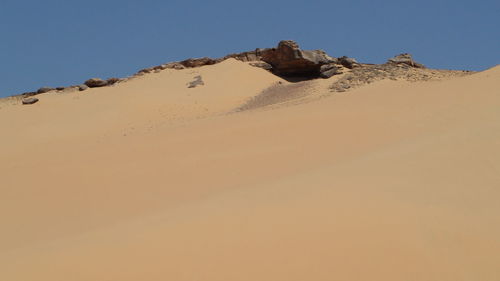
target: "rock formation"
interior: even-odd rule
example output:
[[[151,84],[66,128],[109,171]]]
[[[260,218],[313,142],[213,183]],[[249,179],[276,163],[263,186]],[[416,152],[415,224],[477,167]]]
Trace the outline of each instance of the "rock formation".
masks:
[[[109,85],[107,84],[109,83],[105,80],[98,78],[91,78],[84,82],[85,85],[91,88],[97,87],[101,87]]]
[[[335,59],[327,55],[324,51],[320,50],[309,51],[301,50],[296,42],[288,40],[286,41],[281,41],[276,48],[265,50],[262,54],[261,60],[271,65],[273,73],[284,76],[309,76],[316,77],[320,76],[322,66],[326,64],[336,63]]]
[[[412,67],[421,68],[425,68],[425,66],[421,64],[414,61],[411,54],[405,53],[403,54],[401,54],[389,59],[388,62],[388,63],[393,64],[404,64],[408,65]]]

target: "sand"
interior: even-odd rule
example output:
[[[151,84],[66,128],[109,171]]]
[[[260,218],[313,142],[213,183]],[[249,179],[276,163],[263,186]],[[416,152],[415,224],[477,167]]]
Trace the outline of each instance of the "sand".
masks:
[[[0,109],[0,280],[18,281],[91,280],[127,281],[148,280],[274,280],[292,281],[315,280],[442,280],[500,280],[500,67],[468,76],[425,82],[414,82],[383,80],[343,93],[331,93],[328,88],[336,78],[309,82],[305,87],[297,87],[265,71],[234,60],[229,60],[220,64],[194,69],[164,71],[139,77],[115,86],[79,92],[42,94],[38,104],[24,106],[4,101]],[[307,91],[312,98],[294,93],[298,100],[280,105],[242,108],[262,92],[280,85],[289,90]],[[190,89],[185,85],[201,74],[206,85]]]

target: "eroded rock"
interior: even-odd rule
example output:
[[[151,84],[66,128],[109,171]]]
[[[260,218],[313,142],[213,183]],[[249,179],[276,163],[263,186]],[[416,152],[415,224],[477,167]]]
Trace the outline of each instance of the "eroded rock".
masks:
[[[98,78],[92,78],[84,82],[85,85],[91,88],[99,87],[103,87],[108,85],[108,82],[105,80]]]
[[[268,49],[263,52],[261,59],[272,66],[272,70],[276,75],[291,76],[320,76],[320,66],[327,64],[334,63],[335,59],[329,56],[322,50],[307,51],[301,50],[296,42],[290,40],[280,41],[277,48]]]
[[[421,68],[425,68],[425,66],[421,64],[414,61],[411,54],[405,53],[403,54],[401,54],[389,59],[388,62],[388,63],[395,64],[404,64],[408,65],[412,67]]]

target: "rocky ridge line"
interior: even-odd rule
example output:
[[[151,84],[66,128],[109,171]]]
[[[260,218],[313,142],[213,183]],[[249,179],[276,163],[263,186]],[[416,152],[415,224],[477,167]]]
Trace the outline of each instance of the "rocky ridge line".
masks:
[[[289,40],[279,41],[277,48],[256,49],[252,51],[230,54],[223,57],[214,59],[206,57],[202,58],[192,58],[177,62],[168,63],[139,70],[136,74],[128,78],[111,78],[107,79],[93,78],[87,80],[83,84],[57,88],[43,87],[34,92],[28,92],[18,95],[25,98],[54,91],[60,92],[65,90],[84,91],[89,88],[112,86],[135,77],[168,69],[174,69],[179,70],[217,64],[231,58],[248,63],[253,66],[262,68],[290,81],[300,81],[321,78],[329,78],[333,76],[349,72],[348,76],[341,79],[332,89],[339,91],[345,90],[355,85],[352,81],[369,81],[368,83],[374,81],[368,73],[389,73],[386,78],[391,78],[396,66],[402,66],[396,69],[426,69],[423,65],[415,62],[410,54],[402,54],[388,60],[386,64],[380,65],[374,65],[358,63],[355,59],[344,56],[336,58],[330,56],[322,50],[302,50],[296,42]],[[387,72],[387,68],[392,70]]]

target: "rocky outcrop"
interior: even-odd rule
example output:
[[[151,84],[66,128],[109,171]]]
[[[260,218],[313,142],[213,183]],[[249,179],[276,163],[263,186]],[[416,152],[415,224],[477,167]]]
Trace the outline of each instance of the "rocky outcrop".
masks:
[[[109,83],[105,80],[98,78],[92,78],[88,80],[83,83],[90,88],[101,87],[107,86],[108,84]]]
[[[261,60],[271,65],[273,73],[283,76],[314,76],[319,77],[321,66],[326,64],[335,63],[335,59],[327,55],[324,51],[320,50],[309,51],[301,50],[296,42],[289,40],[279,42],[277,49],[275,48],[266,50],[262,53]]]
[[[39,99],[38,98],[34,98],[30,97],[32,98],[25,98],[22,100],[22,104],[25,105],[30,105],[35,103],[39,101]]]
[[[394,64],[404,64],[412,67],[421,68],[425,68],[425,66],[421,64],[414,61],[411,54],[405,53],[403,54],[401,54],[389,59],[387,62],[387,63]]]

